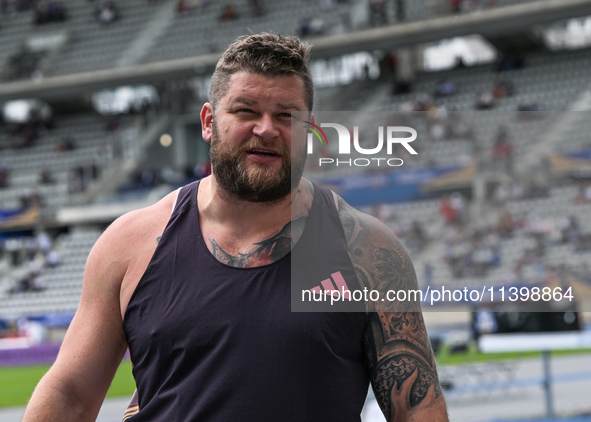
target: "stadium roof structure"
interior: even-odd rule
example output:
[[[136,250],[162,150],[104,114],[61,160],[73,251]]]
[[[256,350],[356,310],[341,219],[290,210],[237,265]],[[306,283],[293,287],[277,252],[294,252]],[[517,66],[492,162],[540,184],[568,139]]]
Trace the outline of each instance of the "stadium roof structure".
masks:
[[[314,45],[313,58],[324,58],[364,50],[392,49],[477,33],[488,38],[531,30],[535,26],[570,18],[591,15],[591,0],[540,0],[492,9],[476,13],[449,16],[353,32],[348,34],[322,37],[310,39],[310,43]],[[35,97],[49,100],[75,97],[102,89],[126,84],[153,83],[192,77],[212,70],[220,56],[221,52],[159,62],[154,62],[126,67],[50,77],[41,79],[4,83],[0,83],[0,102],[21,98]]]

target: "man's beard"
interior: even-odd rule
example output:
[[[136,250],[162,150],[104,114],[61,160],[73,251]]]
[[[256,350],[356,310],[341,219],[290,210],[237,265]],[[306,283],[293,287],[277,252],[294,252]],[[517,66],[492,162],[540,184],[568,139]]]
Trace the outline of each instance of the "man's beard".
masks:
[[[265,142],[258,138],[254,138],[242,144],[235,151],[220,139],[219,131],[214,120],[212,124],[212,138],[210,152],[212,171],[219,186],[228,194],[238,199],[259,203],[274,202],[287,196],[299,184],[304,168],[306,158],[305,149],[295,152],[293,163],[290,163],[289,152],[287,146],[281,143],[273,143]],[[280,154],[282,162],[281,166],[278,170],[265,164],[251,162],[247,167],[245,157],[245,151],[256,147],[265,148],[273,148]]]

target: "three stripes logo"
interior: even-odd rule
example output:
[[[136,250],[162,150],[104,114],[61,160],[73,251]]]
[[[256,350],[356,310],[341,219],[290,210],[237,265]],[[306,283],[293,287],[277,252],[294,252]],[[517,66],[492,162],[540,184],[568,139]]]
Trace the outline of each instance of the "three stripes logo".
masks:
[[[336,296],[347,300],[351,300],[351,293],[340,271],[332,273],[330,278],[323,280],[319,285],[309,290],[314,294]]]

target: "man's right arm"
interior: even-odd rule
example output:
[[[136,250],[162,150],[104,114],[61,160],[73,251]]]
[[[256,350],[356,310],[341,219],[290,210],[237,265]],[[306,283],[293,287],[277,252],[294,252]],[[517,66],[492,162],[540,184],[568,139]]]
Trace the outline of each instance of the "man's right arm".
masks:
[[[121,284],[129,265],[129,252],[134,242],[133,230],[129,230],[137,218],[134,212],[120,218],[105,231],[93,248],[87,260],[80,303],[74,318],[69,328],[55,363],[39,383],[33,394],[26,411],[23,422],[61,421],[94,421],[114,375],[127,347],[124,333],[120,308],[120,294]]]

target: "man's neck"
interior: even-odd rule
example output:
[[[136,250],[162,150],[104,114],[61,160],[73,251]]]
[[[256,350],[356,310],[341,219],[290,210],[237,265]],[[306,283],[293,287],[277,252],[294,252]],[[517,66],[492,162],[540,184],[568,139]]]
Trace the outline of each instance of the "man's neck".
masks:
[[[311,190],[311,183],[303,179],[290,195],[273,202],[258,203],[245,200],[232,196],[221,189],[213,176],[202,179],[200,183],[198,195],[199,212],[201,216],[217,224],[233,225],[246,231],[259,232],[269,226],[283,226],[289,221],[306,215],[311,205],[313,194]]]

